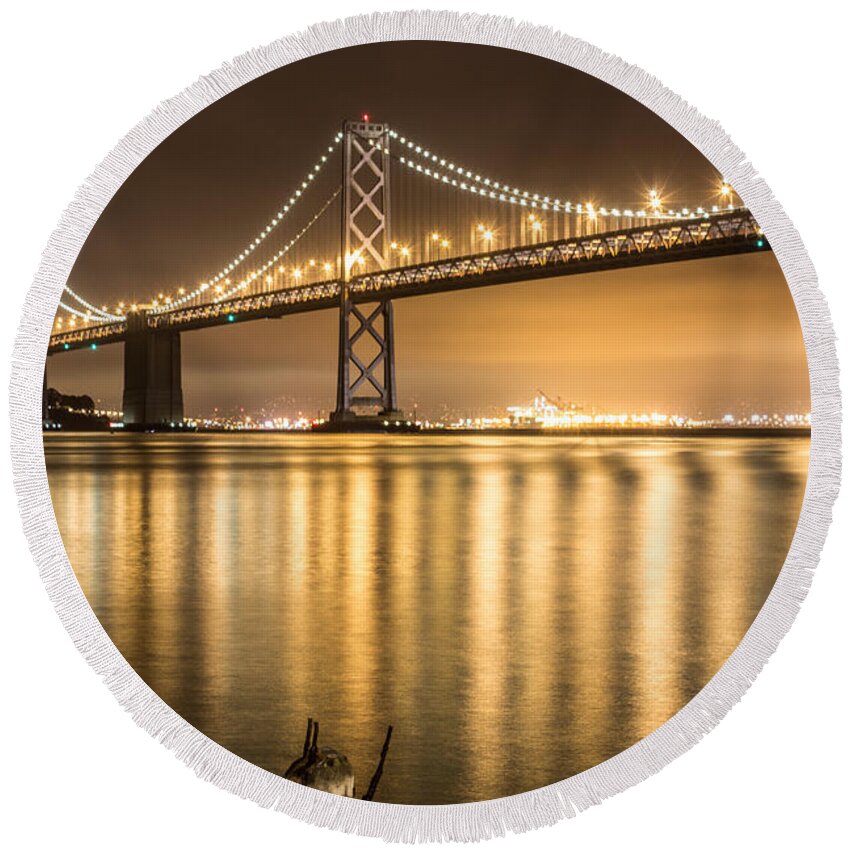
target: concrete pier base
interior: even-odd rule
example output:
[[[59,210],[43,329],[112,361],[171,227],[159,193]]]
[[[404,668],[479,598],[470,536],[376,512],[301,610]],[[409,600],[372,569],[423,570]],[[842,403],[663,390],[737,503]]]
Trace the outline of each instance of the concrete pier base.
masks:
[[[128,315],[124,355],[123,421],[126,430],[163,430],[178,426],[184,419],[181,369],[181,352],[179,331],[149,330],[144,312]]]
[[[368,414],[358,414],[349,411],[343,412],[333,412],[329,421],[316,426],[314,430],[338,433],[412,432],[420,430],[413,420],[406,417],[402,411],[395,410]]]

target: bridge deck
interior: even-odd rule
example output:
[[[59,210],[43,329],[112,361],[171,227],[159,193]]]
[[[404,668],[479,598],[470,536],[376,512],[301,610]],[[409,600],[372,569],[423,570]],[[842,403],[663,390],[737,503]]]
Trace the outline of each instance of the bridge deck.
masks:
[[[700,218],[679,220],[589,236],[571,238],[419,264],[355,276],[349,282],[350,298],[355,302],[369,302],[554,277],[770,250],[763,233],[748,210]],[[225,324],[333,308],[339,305],[341,280],[332,280],[151,314],[147,318],[149,327],[176,330],[192,330]],[[98,345],[123,342],[127,323],[119,321],[88,326],[51,336],[48,354]]]

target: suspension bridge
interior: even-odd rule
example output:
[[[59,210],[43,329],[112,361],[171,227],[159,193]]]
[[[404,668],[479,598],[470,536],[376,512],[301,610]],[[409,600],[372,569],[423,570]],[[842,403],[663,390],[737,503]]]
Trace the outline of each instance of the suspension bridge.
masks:
[[[99,306],[66,285],[49,342],[48,355],[118,343],[124,343],[123,421],[128,428],[141,430],[175,426],[184,421],[180,333],[216,326],[328,309],[339,310],[337,398],[330,424],[343,429],[404,420],[398,404],[394,356],[393,301],[399,298],[618,269],[771,250],[762,231],[748,209],[734,203],[731,187],[722,183],[711,205],[671,209],[657,189],[638,202],[609,207],[542,194],[482,174],[433,151],[389,126],[363,118],[346,121],[278,210],[236,254],[195,283],[178,285],[139,301],[129,299]]]

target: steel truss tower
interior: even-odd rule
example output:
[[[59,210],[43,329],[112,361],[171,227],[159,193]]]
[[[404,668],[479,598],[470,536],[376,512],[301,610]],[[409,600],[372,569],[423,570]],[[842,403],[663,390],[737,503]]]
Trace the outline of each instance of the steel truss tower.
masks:
[[[369,303],[352,303],[349,282],[360,269],[385,270],[390,266],[390,180],[389,129],[385,124],[371,123],[365,118],[361,121],[346,121],[343,126],[342,203],[340,321],[337,403],[332,419],[338,423],[358,419],[357,408],[365,408],[384,417],[401,418],[397,408],[393,337],[393,307],[390,299]]]

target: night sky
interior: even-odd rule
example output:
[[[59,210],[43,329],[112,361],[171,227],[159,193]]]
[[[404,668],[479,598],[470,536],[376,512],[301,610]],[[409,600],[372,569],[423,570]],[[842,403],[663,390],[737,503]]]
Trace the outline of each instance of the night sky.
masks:
[[[159,291],[192,286],[229,260],[275,212],[343,122],[365,112],[460,162],[516,185],[578,201],[645,206],[647,189],[658,186],[670,206],[715,204],[720,175],[692,146],[650,111],[596,79],[547,60],[497,48],[430,42],[401,42],[352,48],[311,58],[271,73],[218,101],[178,130],[143,162],[110,203],[80,254],[69,283],[97,304],[129,299],[144,301]],[[809,408],[807,370],[801,333],[791,295],[772,253],[607,272],[396,301],[396,358],[400,403],[429,417],[444,411],[474,415],[529,401],[537,390],[607,412],[657,411],[687,415],[762,412],[806,412]],[[274,404],[279,414],[327,412],[335,397],[337,318],[334,311],[183,333],[183,382],[187,416],[243,407],[249,412]],[[67,393],[89,393],[108,407],[120,407],[123,351],[119,345],[49,358],[49,384]]]

